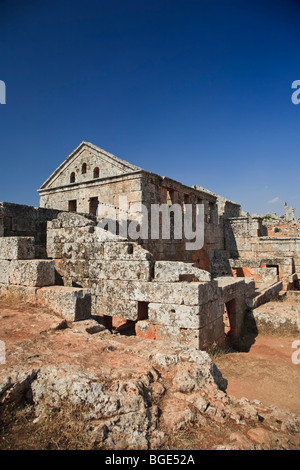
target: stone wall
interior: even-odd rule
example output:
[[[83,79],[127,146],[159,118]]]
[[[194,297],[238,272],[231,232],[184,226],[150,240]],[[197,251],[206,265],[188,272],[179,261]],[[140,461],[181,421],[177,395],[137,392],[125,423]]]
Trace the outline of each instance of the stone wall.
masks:
[[[110,233],[98,228],[94,220],[75,214],[61,213],[57,219],[48,223],[47,250],[48,256],[54,259],[56,271],[63,286],[88,289],[91,294],[91,315],[102,318],[109,327],[122,328],[132,326],[136,335],[147,338],[172,341],[198,348],[207,348],[215,343],[224,344],[226,338],[224,322],[224,307],[230,300],[236,303],[230,322],[231,335],[234,340],[238,339],[249,299],[254,296],[254,283],[228,278],[219,285],[219,281],[212,281],[209,273],[190,263],[155,260],[152,254],[137,243],[114,236]]]
[[[0,202],[0,237],[34,237],[35,253],[34,257],[41,258],[46,257],[45,247],[46,245],[46,239],[47,221],[56,218],[59,212],[59,211],[52,209],[37,208],[30,206],[4,202]]]
[[[268,236],[268,230],[263,224],[263,219],[256,217],[251,217],[247,217],[231,218],[226,220],[225,229],[225,244],[228,254],[228,262],[233,275],[239,277],[250,277],[254,278],[257,284],[275,283],[282,280],[284,289],[288,288],[291,275],[300,272],[300,237],[272,237]]]
[[[192,262],[201,268],[210,271],[211,260],[216,249],[224,249],[224,238],[223,229],[219,222],[218,210],[215,204],[216,198],[208,193],[188,187],[176,181],[141,170],[134,172],[86,182],[79,181],[73,184],[70,183],[64,186],[49,188],[40,190],[40,203],[42,207],[51,207],[65,211],[71,210],[76,212],[89,214],[96,211],[92,201],[96,201],[99,219],[104,218],[115,218],[119,221],[126,217],[129,223],[133,220],[147,225],[147,237],[141,236],[139,243],[146,249],[151,252],[155,260],[172,260]],[[182,209],[182,237],[178,239],[174,236],[174,218],[172,212],[170,219],[170,238],[163,238],[160,219],[159,238],[154,240],[151,234],[152,221],[151,216],[151,208],[153,204],[159,205],[165,204],[170,207],[174,204],[179,204]],[[194,207],[198,204],[204,204],[204,247],[198,250],[186,250],[186,243],[192,240],[184,238],[184,227],[183,218],[186,204],[190,204]],[[126,206],[120,205],[120,197],[126,198]],[[118,233],[119,223],[110,225]],[[142,206],[147,209],[147,220],[143,213]]]

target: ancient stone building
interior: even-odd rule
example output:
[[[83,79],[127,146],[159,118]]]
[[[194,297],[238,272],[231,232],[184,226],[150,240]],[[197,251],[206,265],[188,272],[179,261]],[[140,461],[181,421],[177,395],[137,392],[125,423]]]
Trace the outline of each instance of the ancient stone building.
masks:
[[[171,179],[145,171],[91,144],[82,142],[39,189],[41,208],[36,208],[0,202],[0,293],[8,291],[22,296],[33,302],[48,306],[57,314],[69,321],[78,321],[92,318],[113,330],[121,331],[125,329],[138,336],[183,344],[196,348],[205,349],[215,344],[223,345],[228,341],[238,345],[243,329],[244,319],[248,310],[266,301],[282,290],[297,286],[300,264],[299,257],[300,239],[296,237],[271,237],[261,217],[252,217],[244,212],[239,205],[197,185],[189,187]],[[200,220],[203,237],[200,246],[188,245],[193,238],[183,230],[178,232],[178,227],[185,227],[187,215],[191,215],[192,236],[197,237],[197,224]],[[152,206],[168,208],[167,214],[159,213],[159,219],[152,217]],[[154,221],[158,222],[158,230],[153,238]],[[167,224],[170,236],[165,236],[163,230]],[[148,236],[140,236],[145,226]],[[130,231],[133,221],[135,230]],[[203,209],[197,214],[198,206]]]
[[[141,222],[143,217],[142,206],[147,208],[149,217],[151,213],[150,209],[151,205],[169,204],[170,208],[174,204],[183,206],[200,204],[204,206],[204,222],[207,235],[204,246],[200,253],[185,249],[185,237],[165,239],[161,236],[155,240],[150,236],[151,226],[150,218],[148,223],[149,236],[140,241],[153,255],[155,259],[166,260],[170,259],[174,260],[195,262],[201,268],[208,269],[213,250],[222,244],[222,236],[217,229],[219,223],[216,212],[216,196],[207,191],[191,188],[169,178],[153,174],[122,160],[103,150],[89,143],[84,142],[76,148],[39,189],[41,207],[97,215],[100,207],[102,211],[106,209],[108,216],[111,209],[116,209],[121,218],[126,211],[129,217]],[[126,198],[125,207],[120,207],[120,199]],[[175,227],[171,227],[172,234]]]

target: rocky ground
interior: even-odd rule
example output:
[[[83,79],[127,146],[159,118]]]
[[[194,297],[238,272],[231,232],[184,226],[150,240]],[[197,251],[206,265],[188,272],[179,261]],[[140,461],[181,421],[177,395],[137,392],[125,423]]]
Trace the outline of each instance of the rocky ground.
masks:
[[[300,412],[297,392],[294,387],[293,407],[287,399],[282,403],[262,395],[248,393],[250,381],[261,381],[264,367],[266,371],[274,369],[274,360],[278,360],[276,351],[271,365],[269,355],[261,365],[259,376],[255,376],[255,364],[250,365],[252,374],[247,374],[247,360],[254,361],[251,351],[260,344],[257,335],[249,352],[214,355],[166,343],[111,333],[99,324],[96,319],[68,324],[52,314],[49,310],[34,306],[7,297],[0,300],[0,339],[6,345],[6,362],[0,365],[0,449],[232,449],[236,450],[259,449],[300,449]],[[287,370],[285,379],[298,386],[298,365]],[[246,387],[234,388],[235,379]],[[270,378],[268,386],[274,386]],[[290,394],[290,390],[279,391]]]

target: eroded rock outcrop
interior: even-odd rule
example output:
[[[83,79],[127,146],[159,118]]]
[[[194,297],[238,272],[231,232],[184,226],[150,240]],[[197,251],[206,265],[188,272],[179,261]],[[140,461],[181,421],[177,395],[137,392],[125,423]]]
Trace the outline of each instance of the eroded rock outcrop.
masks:
[[[47,313],[38,311],[39,324],[35,324],[34,308],[23,322],[23,335],[29,325],[35,329],[33,337],[26,336],[16,345],[8,344],[8,362],[0,369],[0,407],[8,406],[12,403],[29,403],[35,412],[37,425],[44,415],[64,407],[66,403],[81,408],[88,426],[91,440],[96,448],[121,449],[158,449],[167,446],[170,438],[180,432],[188,432],[192,428],[208,434],[221,425],[233,431],[225,436],[221,445],[216,442],[211,444],[211,448],[245,449],[273,448],[284,449],[292,446],[300,429],[300,417],[274,407],[265,407],[261,402],[231,397],[226,392],[226,381],[208,354],[202,351],[156,341],[111,334],[101,326],[95,330],[96,321],[86,321],[66,324],[57,319],[56,324]],[[44,314],[44,322],[39,321]]]

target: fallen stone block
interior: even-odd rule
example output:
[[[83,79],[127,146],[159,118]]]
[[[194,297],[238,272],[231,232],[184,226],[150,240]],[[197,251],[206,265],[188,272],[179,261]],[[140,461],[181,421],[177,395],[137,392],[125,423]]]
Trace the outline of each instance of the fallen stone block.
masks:
[[[0,237],[0,259],[5,260],[22,260],[33,259],[35,256],[35,252],[34,237]]]
[[[14,260],[10,262],[9,279],[9,283],[13,285],[18,285],[34,287],[42,287],[47,286],[54,285],[55,281],[55,275],[54,260]]]
[[[53,286],[49,287],[44,287],[37,290],[37,300],[40,305],[43,305],[48,307],[59,316],[69,321],[77,321],[91,318],[91,293],[86,289],[58,286]]]
[[[207,302],[209,301],[210,292],[206,292],[211,283],[204,283],[184,282],[155,282],[107,280],[104,284],[103,288],[104,296],[113,299],[121,299],[151,302],[192,305],[199,305],[199,296]]]

